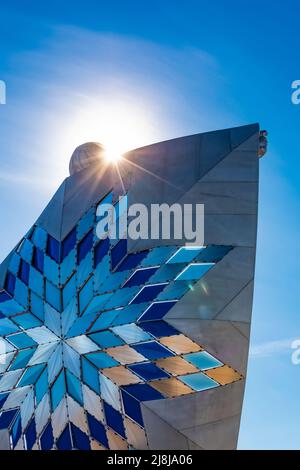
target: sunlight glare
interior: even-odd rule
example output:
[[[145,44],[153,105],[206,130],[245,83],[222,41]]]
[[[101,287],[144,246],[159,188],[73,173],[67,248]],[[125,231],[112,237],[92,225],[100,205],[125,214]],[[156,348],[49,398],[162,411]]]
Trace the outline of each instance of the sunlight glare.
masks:
[[[105,155],[108,161],[113,162],[119,161],[124,153],[130,150],[150,143],[153,138],[146,112],[131,102],[121,102],[106,103],[104,102],[84,107],[86,108],[77,112],[79,113],[72,118],[64,132],[63,142],[65,147],[64,151],[66,155],[71,155],[74,149],[79,145],[85,142],[93,141],[101,143],[105,149]]]

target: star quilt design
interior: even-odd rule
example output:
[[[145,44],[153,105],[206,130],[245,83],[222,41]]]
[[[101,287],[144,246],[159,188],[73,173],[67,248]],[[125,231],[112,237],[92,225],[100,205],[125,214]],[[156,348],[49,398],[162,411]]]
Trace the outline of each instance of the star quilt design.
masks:
[[[141,404],[149,400],[161,400],[226,385],[240,379],[240,374],[175,328],[164,318],[184,295],[212,269],[233,248],[229,246],[161,246],[129,254],[126,239],[112,240],[106,238],[99,240],[95,233],[97,205],[93,205],[64,239],[60,242],[36,224],[21,241],[10,257],[4,288],[0,293],[0,439],[8,439],[12,449],[66,450],[71,449],[145,449],[148,445]]]

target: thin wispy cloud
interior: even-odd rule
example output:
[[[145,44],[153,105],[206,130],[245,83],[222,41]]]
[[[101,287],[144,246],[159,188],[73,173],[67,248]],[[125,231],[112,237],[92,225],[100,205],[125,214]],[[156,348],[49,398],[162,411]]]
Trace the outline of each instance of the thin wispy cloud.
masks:
[[[37,176],[33,176],[28,174],[19,174],[12,171],[0,171],[0,185],[16,185],[25,187],[29,187],[36,190],[48,192],[50,190],[54,190],[57,185],[56,179],[51,179],[43,180]]]
[[[257,359],[271,356],[288,352],[288,351],[292,351],[291,346],[295,338],[288,338],[266,342],[259,344],[255,344],[250,347],[250,358]]]
[[[108,33],[97,33],[69,26],[53,26],[48,37],[37,50],[25,51],[16,58],[16,70],[21,69],[10,81],[10,108],[6,107],[7,127],[13,125],[18,138],[13,144],[5,141],[5,133],[2,138],[7,149],[5,159],[8,166],[12,160],[22,168],[24,161],[29,166],[34,166],[40,174],[54,175],[58,180],[67,175],[68,161],[74,148],[85,141],[92,140],[101,141],[107,109],[125,107],[129,116],[138,111],[140,118],[144,116],[143,131],[136,130],[131,149],[177,136],[222,127],[221,121],[225,119],[229,126],[236,118],[227,110],[221,109],[218,99],[222,99],[224,82],[215,58],[206,52],[194,47],[172,47],[137,38]],[[194,100],[188,99],[191,93]]]

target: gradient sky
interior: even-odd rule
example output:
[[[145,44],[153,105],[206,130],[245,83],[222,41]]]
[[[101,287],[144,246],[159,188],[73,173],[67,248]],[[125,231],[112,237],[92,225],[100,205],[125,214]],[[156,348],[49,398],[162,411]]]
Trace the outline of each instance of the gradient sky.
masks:
[[[128,126],[129,145],[135,147],[170,138],[205,131],[257,122],[269,131],[269,152],[260,164],[260,198],[255,292],[249,368],[239,442],[239,449],[300,448],[299,426],[300,416],[299,396],[300,368],[291,363],[291,342],[300,337],[299,279],[300,187],[299,137],[300,107],[291,104],[291,82],[300,78],[299,61],[299,1],[242,0],[165,0],[57,1],[46,2],[9,0],[0,3],[0,80],[5,80],[7,87],[7,104],[0,107],[0,208],[1,214],[0,259],[4,258],[35,220],[67,173],[69,157],[76,145],[88,140],[101,140],[104,122],[115,120],[117,128]]]

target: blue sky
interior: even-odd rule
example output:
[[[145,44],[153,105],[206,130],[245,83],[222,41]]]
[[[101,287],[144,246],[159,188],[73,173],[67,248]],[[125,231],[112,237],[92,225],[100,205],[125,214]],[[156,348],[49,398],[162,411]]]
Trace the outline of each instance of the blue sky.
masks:
[[[260,194],[257,263],[250,360],[239,444],[240,449],[267,448],[300,448],[298,429],[300,414],[298,391],[300,368],[291,363],[291,342],[300,337],[299,279],[300,187],[299,141],[300,107],[291,104],[291,82],[300,78],[298,36],[300,7],[296,0],[279,1],[257,0],[216,0],[209,2],[202,0],[101,1],[45,2],[11,0],[0,5],[0,78],[7,84],[7,104],[0,107],[0,190],[1,230],[0,259],[4,258],[35,220],[67,172],[69,157],[74,147],[86,140],[102,140],[97,134],[97,114],[105,120],[111,102],[113,111],[121,108],[120,122],[127,113],[137,116],[130,121],[133,146],[198,132],[257,122],[269,130],[270,145],[268,155],[260,163]],[[145,132],[133,132],[136,121]]]

